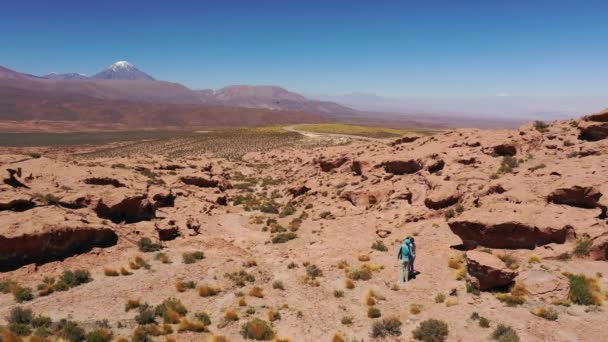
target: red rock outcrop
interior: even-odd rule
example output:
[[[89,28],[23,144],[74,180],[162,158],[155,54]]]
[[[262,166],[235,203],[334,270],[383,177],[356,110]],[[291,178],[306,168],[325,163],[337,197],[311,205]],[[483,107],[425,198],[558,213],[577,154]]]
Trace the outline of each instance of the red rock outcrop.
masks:
[[[468,274],[473,277],[470,281],[476,288],[483,291],[506,286],[512,283],[517,276],[518,272],[508,269],[504,263],[497,257],[491,254],[477,251],[468,251],[466,254],[466,261]]]
[[[345,157],[335,159],[331,160],[321,160],[319,161],[319,165],[322,171],[325,172],[329,172],[334,169],[339,167],[346,163],[349,160]]]
[[[592,209],[598,207],[598,202],[603,194],[593,187],[574,186],[569,188],[563,188],[557,189],[547,196],[547,201],[552,203],[572,206],[581,208]]]
[[[88,178],[84,180],[84,184],[95,185],[107,186],[122,187],[126,187],[126,185],[116,179],[108,177],[91,177],[93,178]]]
[[[436,210],[448,207],[457,203],[462,195],[458,191],[456,183],[452,182],[446,182],[437,186],[429,193],[424,201],[424,203],[427,208]]]
[[[600,122],[608,122],[608,109],[607,109],[603,111],[595,114],[590,115],[585,117],[585,119],[589,121]]]
[[[505,205],[491,210],[487,208],[473,208],[465,211],[462,215],[450,220],[448,224],[453,233],[459,236],[466,246],[479,245],[492,248],[519,249],[517,248],[533,249],[537,246],[553,243],[564,243],[566,239],[573,236],[574,228],[570,223],[583,225],[567,211],[550,206],[544,207],[532,205],[521,206],[511,205]]]
[[[589,251],[589,255],[592,260],[608,260],[608,235],[604,235],[597,238],[593,240],[593,244]]]
[[[398,175],[411,174],[415,173],[421,170],[423,166],[422,162],[418,160],[397,160],[393,161],[387,161],[382,163],[381,165],[387,173]]]
[[[115,191],[113,192],[105,193],[97,203],[94,210],[100,218],[108,219],[115,223],[125,222],[132,223],[141,221],[150,220],[155,217],[155,213],[156,209],[152,203],[148,200],[146,195],[135,194],[123,191]]]
[[[517,154],[517,149],[514,145],[506,144],[501,144],[493,147],[492,148],[493,153],[499,156],[513,156]]]
[[[598,141],[603,140],[608,138],[608,124],[600,124],[596,125],[590,125],[586,127],[581,127],[580,132],[578,137],[580,140],[591,141]]]
[[[355,206],[364,206],[373,205],[378,203],[378,199],[375,195],[370,193],[366,191],[345,191],[341,193],[340,198],[348,201]]]

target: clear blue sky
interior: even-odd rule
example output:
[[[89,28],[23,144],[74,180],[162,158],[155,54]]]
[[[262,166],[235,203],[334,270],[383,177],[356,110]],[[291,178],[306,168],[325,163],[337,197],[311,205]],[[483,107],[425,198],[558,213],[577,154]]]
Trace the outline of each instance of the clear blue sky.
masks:
[[[304,93],[337,94],[355,91],[392,96],[491,96],[501,93],[519,95],[606,95],[608,75],[608,1],[461,0],[371,1],[294,1],[234,0],[200,1],[54,1],[5,0],[1,4],[0,37],[1,41],[0,64],[19,71],[40,74],[52,72],[78,72],[93,74],[117,60],[128,60],[158,79],[180,82],[192,88],[216,88],[229,84],[276,84]]]

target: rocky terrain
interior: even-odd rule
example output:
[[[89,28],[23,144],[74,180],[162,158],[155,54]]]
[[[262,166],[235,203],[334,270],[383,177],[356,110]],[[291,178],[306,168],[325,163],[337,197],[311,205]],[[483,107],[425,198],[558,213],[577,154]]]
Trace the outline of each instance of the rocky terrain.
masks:
[[[174,157],[143,152],[127,157],[80,156],[69,153],[38,154],[24,149],[5,149],[0,157],[4,178],[0,190],[0,296],[0,324],[6,325],[0,338],[5,341],[49,339],[87,340],[236,341],[247,339],[286,341],[492,341],[602,341],[605,337],[608,242],[608,111],[576,120],[530,123],[513,130],[457,129],[429,136],[410,136],[384,141],[354,141],[347,145],[310,148],[287,147],[245,154],[242,158],[225,159],[211,154]],[[417,241],[416,277],[404,286],[398,283],[399,266],[396,257],[399,244],[408,235]]]

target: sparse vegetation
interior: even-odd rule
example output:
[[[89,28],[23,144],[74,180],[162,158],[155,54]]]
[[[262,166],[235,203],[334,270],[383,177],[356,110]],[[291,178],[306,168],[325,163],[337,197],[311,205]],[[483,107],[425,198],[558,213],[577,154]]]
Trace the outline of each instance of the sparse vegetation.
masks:
[[[368,308],[367,315],[370,318],[376,318],[381,317],[381,313],[380,309],[374,306],[372,306]]]
[[[480,317],[478,323],[479,326],[483,328],[489,328],[490,326],[490,321],[486,318],[484,317]]]
[[[558,314],[554,309],[546,307],[537,307],[530,312],[536,316],[541,317],[547,320],[554,321],[558,319]]]
[[[152,252],[156,252],[162,249],[162,245],[161,244],[152,242],[150,238],[144,237],[139,240],[137,244],[140,251],[145,253]]]
[[[447,323],[443,321],[434,319],[429,319],[420,323],[420,324],[413,332],[413,337],[418,340],[425,342],[440,342],[445,341],[449,333],[449,331]]]
[[[502,325],[504,324],[499,324],[492,334],[492,338],[497,341],[502,342],[519,342],[520,340],[517,334],[514,329],[508,326]]]
[[[383,252],[388,251],[388,249],[382,240],[377,240],[372,244],[371,248],[375,250],[381,251]]]
[[[253,287],[249,292],[249,296],[260,298],[262,298],[264,297],[263,290],[262,288],[258,287]]]
[[[262,340],[269,340],[274,337],[274,333],[271,327],[267,322],[257,318],[255,318],[242,325],[241,330],[241,334],[245,339]]]
[[[215,287],[207,285],[200,285],[197,290],[200,297],[208,297],[217,295],[217,294],[222,291],[217,287]]]
[[[204,259],[205,257],[204,253],[201,251],[196,251],[192,252],[186,252],[182,254],[183,263],[186,264],[192,264]]]
[[[254,282],[256,278],[252,275],[243,270],[239,270],[241,271],[230,273],[225,273],[224,276],[225,277],[233,281],[236,286],[243,287],[249,282]]]
[[[583,274],[566,274],[569,279],[570,286],[569,299],[572,303],[583,305],[601,305],[602,301],[601,292],[597,279],[588,277]]]
[[[542,133],[544,133],[548,131],[548,127],[549,127],[545,122],[537,120],[538,121],[534,121],[534,128],[538,131]]]
[[[172,263],[172,262],[168,255],[164,253],[160,252],[155,255],[155,260],[157,260],[164,264],[168,264]]]
[[[351,316],[343,316],[341,320],[341,324],[345,325],[349,325],[353,323],[353,317]]]
[[[443,303],[446,299],[446,298],[445,294],[441,293],[440,293],[436,295],[434,300],[436,304],[437,303]]]
[[[415,304],[410,304],[409,309],[410,314],[416,315],[420,313],[422,310],[422,305],[413,303]]]
[[[297,234],[293,232],[284,232],[278,234],[273,237],[272,237],[271,241],[273,244],[284,243],[285,243],[296,238],[297,238]]]
[[[500,260],[504,262],[506,266],[510,269],[515,270],[519,268],[518,260],[512,255],[510,254],[500,254],[496,256],[500,259]]]
[[[524,285],[520,283],[517,283],[512,286],[510,293],[498,293],[495,295],[498,300],[505,303],[509,306],[513,306],[520,305],[526,302],[527,290]]]
[[[497,172],[499,174],[501,174],[512,173],[514,169],[518,167],[519,163],[517,159],[516,159],[511,156],[504,156],[502,159],[501,164]]]
[[[593,244],[593,240],[589,238],[585,237],[577,239],[577,240],[574,247],[573,254],[579,257],[582,257],[587,255]]]
[[[284,291],[285,289],[283,282],[279,280],[277,280],[273,282],[273,289],[278,289]]]
[[[390,317],[374,322],[372,328],[371,336],[374,338],[384,337],[391,336],[401,336],[401,328],[402,322],[396,317]]]

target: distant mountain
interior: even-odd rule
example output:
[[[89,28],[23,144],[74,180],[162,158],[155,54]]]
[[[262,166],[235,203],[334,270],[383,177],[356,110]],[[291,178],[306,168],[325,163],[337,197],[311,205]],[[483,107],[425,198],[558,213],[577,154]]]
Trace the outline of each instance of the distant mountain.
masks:
[[[110,66],[106,69],[92,76],[91,79],[98,80],[141,80],[154,81],[155,79],[138,69],[133,65],[126,61],[118,61]]]
[[[122,61],[113,64],[105,70],[91,77],[76,73],[60,74],[54,73],[41,77],[24,74],[0,66],[0,88],[6,88],[5,94],[15,94],[26,92],[33,97],[82,97],[106,101],[121,101],[141,103],[191,105],[221,107],[234,107],[258,109],[273,111],[296,112],[326,115],[341,115],[353,113],[352,109],[330,102],[310,100],[303,96],[275,86],[257,86],[243,85],[229,86],[216,91],[211,89],[201,90],[192,90],[180,84],[155,80],[129,63]]]
[[[339,105],[335,103],[311,100],[301,95],[276,86],[231,85],[215,91],[211,90],[204,90],[198,91],[201,101],[211,104],[249,108],[255,108],[275,110],[282,110],[299,111],[326,114],[346,114],[354,112],[351,108]]]
[[[43,77],[43,78],[53,80],[84,80],[89,79],[89,77],[85,75],[78,73],[51,73],[44,76]]]

